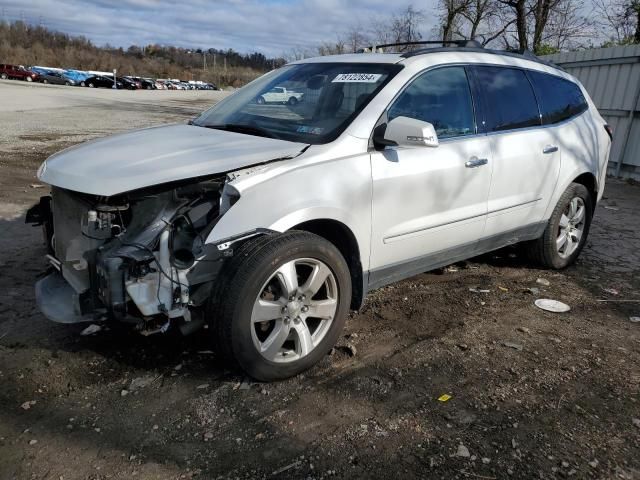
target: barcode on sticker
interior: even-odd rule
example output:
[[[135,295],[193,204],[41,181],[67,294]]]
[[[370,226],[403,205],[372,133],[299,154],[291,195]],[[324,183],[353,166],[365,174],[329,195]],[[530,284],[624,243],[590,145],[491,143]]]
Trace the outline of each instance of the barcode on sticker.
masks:
[[[345,73],[339,74],[332,80],[332,83],[376,83],[382,75],[381,74],[363,73]]]

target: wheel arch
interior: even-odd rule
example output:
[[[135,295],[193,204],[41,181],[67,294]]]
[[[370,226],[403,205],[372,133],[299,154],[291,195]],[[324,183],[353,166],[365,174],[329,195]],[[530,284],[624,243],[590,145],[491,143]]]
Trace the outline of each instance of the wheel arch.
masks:
[[[582,185],[586,187],[590,193],[594,202],[596,202],[598,197],[598,183],[596,178],[594,174],[590,172],[586,172],[577,176],[571,183],[577,183]],[[593,206],[595,209],[595,204]]]
[[[583,170],[576,170],[570,175],[562,176],[568,180],[558,183],[551,200],[548,205],[544,216],[545,222],[549,219],[561,196],[572,183],[577,183],[585,186],[593,197],[594,204],[593,206],[595,210],[595,202],[597,202],[599,187],[596,177],[592,172]]]
[[[364,277],[359,246],[355,235],[349,227],[340,221],[325,218],[305,221],[294,226],[289,230],[298,230],[312,233],[321,237],[333,244],[341,253],[347,262],[351,277],[352,283],[352,288],[351,309],[357,310],[361,307],[365,294]]]

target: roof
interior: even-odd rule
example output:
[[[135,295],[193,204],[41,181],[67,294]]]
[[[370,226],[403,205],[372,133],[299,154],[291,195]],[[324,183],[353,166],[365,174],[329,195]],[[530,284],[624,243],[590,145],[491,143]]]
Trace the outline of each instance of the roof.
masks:
[[[314,63],[382,63],[386,64],[407,63],[418,58],[424,58],[425,55],[442,54],[454,54],[458,58],[468,56],[474,57],[476,63],[478,58],[478,54],[495,56],[507,61],[514,59],[518,61],[525,61],[540,64],[560,70],[562,70],[560,67],[537,57],[529,52],[520,53],[482,48],[468,47],[444,47],[442,48],[429,48],[400,53],[363,53],[332,55],[309,58],[293,62],[291,64]],[[488,60],[492,57],[485,57]]]
[[[380,63],[393,64],[401,62],[404,59],[401,54],[395,53],[357,53],[353,54],[332,55],[309,58],[297,61],[291,62],[292,64],[315,63]]]

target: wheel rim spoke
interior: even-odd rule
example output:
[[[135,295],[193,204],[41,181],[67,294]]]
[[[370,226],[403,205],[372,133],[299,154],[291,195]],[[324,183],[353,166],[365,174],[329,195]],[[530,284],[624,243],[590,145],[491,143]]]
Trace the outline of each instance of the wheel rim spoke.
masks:
[[[320,289],[324,284],[328,277],[331,273],[330,269],[324,264],[318,264],[314,266],[314,267],[307,280],[304,284],[300,289],[303,292],[310,298],[317,294]]]
[[[563,213],[560,219],[559,225],[561,226],[559,227],[565,228],[568,226],[569,222],[569,217],[565,214]]]
[[[571,235],[566,235],[566,247],[564,251],[565,255],[570,255],[572,252],[574,247],[574,243]]]
[[[298,285],[297,272],[295,264],[295,261],[290,261],[281,266],[277,271],[276,275],[283,289],[283,291],[288,298],[296,294],[298,290]]]
[[[261,322],[274,320],[282,317],[282,310],[283,306],[280,302],[265,300],[260,298],[255,303],[252,314],[252,323]]]
[[[573,198],[570,203],[569,216],[571,218],[572,218],[576,215],[577,209],[577,202],[578,204],[577,198]]]
[[[580,242],[582,235],[582,230],[578,229],[576,229],[573,233],[574,241],[576,244]]]
[[[563,231],[558,237],[556,241],[557,249],[560,251],[565,244],[566,244],[568,239],[567,236],[566,232]]]
[[[314,301],[310,302],[308,314],[308,317],[323,319],[332,319],[335,313],[337,306],[337,300],[330,298],[330,299]]]
[[[289,326],[284,324],[282,321],[277,321],[273,330],[267,339],[262,343],[261,350],[262,354],[267,358],[271,360],[275,359],[278,355],[285,342],[289,336],[290,330]]]
[[[575,226],[575,224],[577,224],[581,223],[584,219],[585,213],[585,208],[584,206],[580,206],[575,214],[571,219]]]
[[[314,345],[311,333],[308,327],[304,321],[301,321],[293,326],[295,330],[297,335],[297,352],[301,358],[302,357],[305,356],[313,350]]]

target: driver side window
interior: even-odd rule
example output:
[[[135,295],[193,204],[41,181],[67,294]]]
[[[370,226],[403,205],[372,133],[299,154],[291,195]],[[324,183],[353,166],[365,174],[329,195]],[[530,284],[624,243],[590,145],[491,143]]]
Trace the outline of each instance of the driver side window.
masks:
[[[432,123],[440,139],[470,135],[476,133],[472,100],[469,84],[464,67],[446,67],[426,72],[415,79],[399,96],[388,111],[388,121],[400,116],[408,117]]]

